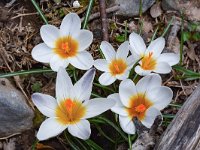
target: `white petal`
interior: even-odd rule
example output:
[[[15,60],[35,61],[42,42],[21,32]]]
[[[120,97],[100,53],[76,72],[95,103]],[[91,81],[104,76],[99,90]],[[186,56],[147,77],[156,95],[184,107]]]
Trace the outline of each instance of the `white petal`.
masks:
[[[129,108],[130,107],[129,104],[131,96],[133,96],[137,95],[136,87],[133,81],[129,79],[125,79],[127,80],[122,81],[119,86],[119,93],[121,101],[123,105]]]
[[[109,66],[107,65],[109,65],[107,61],[104,59],[98,59],[94,61],[94,65],[95,67],[96,68],[101,71],[106,72],[110,71],[109,70]]]
[[[90,124],[88,120],[79,120],[81,121],[73,125],[70,125],[68,128],[69,133],[74,136],[84,140],[86,140],[90,137],[91,131]]]
[[[111,99],[101,98],[97,98],[89,100],[88,99],[85,103],[84,101],[84,104],[86,108],[86,116],[85,114],[84,118],[91,118],[97,116],[110,109],[115,105],[115,100]]]
[[[128,116],[128,114],[125,107],[124,106],[121,102],[120,98],[118,93],[114,93],[116,94],[112,94],[108,96],[108,99],[111,99],[115,101],[116,103],[115,104],[111,109],[111,111],[115,112],[117,114],[124,116]]]
[[[119,114],[119,119],[120,125],[124,132],[126,132],[128,134],[135,134],[136,131],[135,126],[131,118],[123,116],[120,116]]]
[[[56,83],[56,96],[58,103],[61,101],[66,100],[64,99],[69,98],[70,94],[70,90],[72,89],[73,85],[71,79],[68,74],[64,68],[60,67],[57,74]]]
[[[171,66],[175,65],[179,63],[180,57],[178,54],[172,53],[164,53],[160,55],[157,61],[159,62],[157,63],[161,62],[165,62],[169,64]]]
[[[31,54],[33,58],[34,59],[40,62],[47,63],[49,63],[51,58],[52,58],[54,54],[51,48],[48,47],[45,43],[41,43],[41,44],[36,45],[33,49],[31,53]]]
[[[116,78],[111,75],[112,74],[105,72],[107,73],[103,73],[99,78],[99,82],[101,85],[105,85],[106,86],[112,84],[114,81],[115,83]]]
[[[160,87],[162,82],[161,77],[157,74],[151,74],[147,76],[146,76],[139,80],[137,84],[136,83],[136,88],[139,94],[140,93],[145,93],[147,91],[152,89],[156,87]]]
[[[170,65],[168,63],[164,62],[160,62],[156,65],[156,69],[155,67],[154,72],[161,74],[165,74],[170,73],[172,69]]]
[[[70,96],[73,99],[77,99],[75,100],[81,101],[88,100],[90,97],[92,89],[93,82],[95,74],[95,69],[91,69],[87,71],[80,79],[80,80],[75,83],[73,88],[71,89]]]
[[[157,58],[159,55],[160,57],[160,55],[164,48],[165,44],[165,39],[162,37],[160,37],[158,38],[150,43],[150,44],[147,49],[145,53],[148,54],[149,52],[153,52],[153,57]]]
[[[102,41],[100,47],[100,48],[102,51],[105,57],[108,62],[113,61],[111,60],[115,59],[116,55],[116,53],[112,45],[106,41]]]
[[[54,55],[50,60],[50,66],[52,70],[57,72],[58,71],[60,67],[66,68],[67,67],[69,63],[67,59],[61,59],[58,55]]]
[[[42,114],[48,117],[54,117],[55,115],[55,111],[58,105],[57,106],[57,101],[52,96],[44,94],[38,93],[33,93],[31,97],[33,102]]]
[[[72,65],[77,68],[82,70],[86,70],[90,69],[93,65],[94,61],[93,58],[90,53],[86,51],[83,51],[81,52],[76,55],[77,56],[69,59],[71,60],[69,60]]]
[[[135,68],[135,72],[141,76],[145,76],[150,74],[152,71],[150,70],[144,70],[140,67],[142,66],[136,66]]]
[[[120,80],[124,80],[128,78],[130,71],[131,70],[126,70],[123,74],[117,75],[116,74],[116,78]]]
[[[78,35],[81,28],[81,21],[79,16],[75,13],[70,13],[66,15],[62,21],[60,28],[60,31],[63,36],[72,35],[73,37],[77,36],[77,33]]]
[[[52,25],[43,25],[40,30],[41,37],[45,44],[49,46],[51,48],[55,48],[55,44],[56,40],[60,37],[60,32],[58,28]]]
[[[87,49],[91,44],[93,40],[93,36],[92,32],[91,32],[87,30],[81,30],[77,36],[75,37],[74,37],[78,42],[79,46],[78,44],[79,48],[79,51],[82,51]]]
[[[133,33],[130,34],[129,39],[130,44],[132,53],[134,54],[135,53],[140,56],[144,54],[146,49],[146,45],[145,45],[144,41],[141,36],[133,32]]]
[[[137,60],[138,60],[140,59],[135,59],[137,58],[132,55],[128,57],[126,61],[128,66],[128,69],[132,69],[133,65],[135,64]]]
[[[129,53],[129,43],[130,42],[126,41],[120,45],[118,49],[116,54],[116,58],[127,59],[127,57]]]
[[[146,93],[147,98],[153,103],[153,107],[158,108],[156,109],[161,110],[163,109],[167,106],[168,106],[171,101],[172,101],[173,93],[171,89],[169,87],[161,86],[162,87],[157,87],[150,90]]]
[[[40,141],[50,139],[48,138],[54,137],[58,135],[66,129],[68,127],[65,125],[63,125],[58,122],[56,118],[49,118],[45,120],[41,125],[37,134],[37,137]]]
[[[148,128],[150,128],[153,124],[157,116],[161,115],[162,116],[161,112],[157,109],[153,107],[151,107],[147,109],[145,113],[145,117],[142,121],[141,119],[142,124]]]

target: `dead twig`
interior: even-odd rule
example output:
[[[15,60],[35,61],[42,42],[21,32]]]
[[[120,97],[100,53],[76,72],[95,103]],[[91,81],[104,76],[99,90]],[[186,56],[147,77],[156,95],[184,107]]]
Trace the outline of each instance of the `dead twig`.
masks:
[[[102,25],[103,39],[105,41],[109,41],[108,30],[108,24],[107,20],[106,7],[105,0],[99,0],[99,6],[101,19]]]
[[[106,9],[106,13],[108,14],[116,11],[119,9],[119,6],[117,5]],[[96,12],[98,13],[91,14],[88,21],[91,21],[100,17],[100,12]],[[81,22],[83,22],[84,18],[85,17],[81,18]]]
[[[39,13],[27,13],[25,14],[18,14],[18,15],[11,18],[11,20],[15,19],[19,17],[27,16],[32,15],[37,15]]]

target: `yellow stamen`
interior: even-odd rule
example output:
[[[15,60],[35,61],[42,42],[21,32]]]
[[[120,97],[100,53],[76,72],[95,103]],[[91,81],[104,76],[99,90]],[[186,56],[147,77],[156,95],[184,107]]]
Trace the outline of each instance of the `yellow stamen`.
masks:
[[[145,117],[145,113],[147,109],[153,105],[153,104],[145,95],[141,93],[142,94],[138,94],[131,97],[130,100],[129,107],[127,109],[128,114],[130,118],[134,118],[135,117],[139,119],[141,122]]]
[[[125,61],[121,59],[116,59],[112,61],[111,62],[109,66],[110,73],[114,76],[117,75],[123,74],[127,68],[127,65]]]
[[[69,57],[73,57],[77,54],[79,45],[78,46],[78,41],[77,41],[74,39],[69,35],[70,36],[62,37],[56,40],[55,45],[54,52],[60,56],[60,57],[64,59]]]
[[[135,111],[139,113],[141,113],[145,111],[146,110],[146,106],[143,104],[138,105],[136,108],[135,106]]]
[[[56,111],[56,116],[59,122],[65,125],[70,124],[74,124],[80,121],[83,116],[85,115],[86,111],[86,107],[80,102],[75,100],[67,99],[65,100],[63,100],[57,108]]]
[[[154,70],[156,65],[156,62],[154,58],[153,57],[153,52],[149,52],[149,54],[143,57],[141,67],[145,70]]]

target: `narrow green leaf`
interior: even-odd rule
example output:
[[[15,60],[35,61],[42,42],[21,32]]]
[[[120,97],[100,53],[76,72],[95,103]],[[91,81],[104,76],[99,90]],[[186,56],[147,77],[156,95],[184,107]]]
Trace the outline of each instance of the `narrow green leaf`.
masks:
[[[102,150],[104,149],[100,147],[100,146],[90,139],[89,139],[85,141],[87,144],[96,150]]]
[[[82,28],[85,29],[86,29],[88,22],[88,21],[91,11],[92,8],[94,3],[94,0],[89,0],[89,3],[87,9],[86,15],[84,19]]]
[[[48,22],[45,16],[42,11],[38,5],[35,0],[31,0],[32,3],[36,9],[43,20],[47,25],[48,23]]]

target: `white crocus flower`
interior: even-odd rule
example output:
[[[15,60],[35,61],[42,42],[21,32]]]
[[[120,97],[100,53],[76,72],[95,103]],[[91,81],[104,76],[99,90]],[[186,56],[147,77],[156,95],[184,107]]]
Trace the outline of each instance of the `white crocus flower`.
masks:
[[[52,137],[56,136],[67,128],[70,134],[76,137],[83,139],[88,139],[91,133],[90,123],[87,119],[98,115],[104,112],[112,107],[115,103],[115,101],[104,98],[97,98],[89,100],[91,93],[92,89],[92,85],[95,73],[95,69],[91,69],[85,73],[83,77],[74,85],[73,85],[69,76],[64,68],[60,68],[57,75],[56,84],[56,99],[48,95],[37,93],[33,93],[32,98],[33,102],[43,115],[50,117],[44,121],[41,125],[37,134],[37,138],[40,140],[45,140]]]
[[[172,68],[171,67],[179,62],[179,55],[174,53],[160,53],[163,51],[165,44],[165,39],[162,37],[160,37],[150,43],[150,44],[147,49],[146,46],[141,36],[135,33],[131,33],[129,37],[130,47],[131,45],[131,51],[135,57],[136,56],[138,58],[137,60],[141,59],[138,66],[135,67],[135,72],[140,75],[144,76],[149,74],[152,72],[158,73],[161,74],[166,74],[170,72],[171,72]]]
[[[117,53],[114,49],[111,44],[105,41],[103,41],[100,46],[101,49],[105,57],[105,59],[99,59],[95,60],[94,65],[97,69],[104,72],[99,78],[99,80],[100,84],[105,85],[109,85],[113,83],[116,79],[123,80],[128,78],[130,71],[133,66],[134,62],[135,62],[133,56],[129,56],[128,58],[129,50],[129,45],[128,41],[125,42],[121,44],[117,51]]]
[[[173,94],[172,90],[169,87],[161,86],[161,77],[157,74],[151,74],[144,77],[135,85],[133,81],[129,79],[127,79],[121,82],[119,86],[119,93],[111,94],[113,95],[108,96],[108,99],[112,99],[116,101],[115,105],[111,110],[116,113],[119,114],[119,119],[120,125],[124,131],[125,132],[129,134],[134,134],[135,132],[135,127],[133,122],[133,118],[135,117],[139,120],[140,120],[142,124],[148,128],[150,128],[152,125],[156,117],[162,113],[159,111],[163,109],[171,102]]]
[[[78,15],[74,13],[69,13],[69,14],[65,16],[61,24],[60,29],[52,25],[43,25],[40,30],[41,37],[44,42],[44,43],[39,44],[33,48],[32,53],[32,57],[36,60],[40,62],[46,63],[50,63],[51,70],[58,71],[59,67],[61,67],[66,68],[70,62],[74,67],[75,67],[79,69],[86,70],[87,70],[92,67],[94,61],[90,53],[85,50],[91,45],[93,39],[93,35],[92,32],[82,29],[81,31],[81,21]]]

